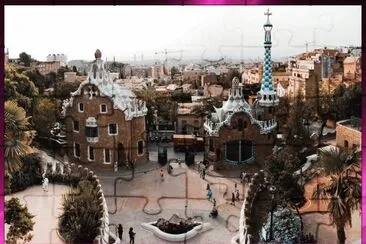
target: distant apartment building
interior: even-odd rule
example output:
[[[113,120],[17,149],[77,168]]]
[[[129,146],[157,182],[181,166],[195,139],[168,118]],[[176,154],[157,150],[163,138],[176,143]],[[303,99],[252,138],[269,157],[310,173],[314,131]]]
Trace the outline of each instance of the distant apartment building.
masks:
[[[358,58],[354,57],[348,57],[343,61],[344,77],[344,78],[349,79],[354,79],[356,78],[357,66]]]
[[[66,66],[67,64],[67,56],[63,54],[50,54],[46,57],[46,61],[50,62],[55,61],[59,61],[61,66]]]
[[[64,81],[67,82],[72,82],[76,81],[77,76],[76,73],[77,72],[65,72],[64,75]]]
[[[314,69],[306,69],[298,67],[291,69],[291,75],[289,78],[289,85],[287,89],[287,93],[290,98],[294,99],[300,95],[305,100],[309,100],[318,101],[319,94],[321,87],[321,78],[320,72],[321,68],[319,62],[314,62]]]
[[[182,74],[183,78],[183,82],[188,81],[201,81],[201,76],[205,74],[204,73],[202,70],[184,70]]]
[[[198,102],[193,102],[195,103],[178,103],[177,116],[177,131],[175,131],[179,134],[192,134],[203,135],[204,131],[203,125],[204,121],[204,115],[197,115],[193,113],[194,108],[201,106],[202,106],[202,103]]]
[[[351,148],[361,148],[361,141],[362,135],[361,128],[361,120],[362,119],[354,117],[350,119],[337,122],[336,127],[336,145],[340,147]]]
[[[45,75],[51,72],[57,72],[57,71],[61,66],[61,65],[60,61],[45,61],[43,62],[36,62],[35,67],[36,68],[38,69],[41,74]]]
[[[280,86],[287,88],[289,84],[289,79],[291,75],[291,73],[289,72],[273,72],[272,75],[272,77],[274,85],[277,85],[279,83],[282,85]]]
[[[169,71],[168,70],[165,66],[164,64],[156,64],[147,69],[147,75],[155,80],[159,80],[164,78],[169,75]]]
[[[242,83],[247,84],[251,84],[260,83],[261,81],[261,72],[260,68],[254,67],[256,68],[245,69],[242,75]]]
[[[210,74],[206,74],[201,76],[201,87],[205,87],[206,83],[208,85],[216,84],[218,80],[216,74],[212,74],[212,73]]]

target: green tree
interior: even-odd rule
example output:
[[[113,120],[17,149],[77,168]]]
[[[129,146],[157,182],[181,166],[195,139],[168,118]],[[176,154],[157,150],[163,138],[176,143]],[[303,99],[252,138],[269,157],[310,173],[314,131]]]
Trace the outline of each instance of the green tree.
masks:
[[[76,82],[63,82],[56,85],[55,84],[53,95],[53,97],[59,99],[63,100],[70,97],[71,96],[70,93],[76,91],[80,85],[82,83],[80,82],[74,81]]]
[[[26,117],[26,114],[23,108],[19,107],[16,102],[12,101],[6,101],[5,104],[5,154],[5,174],[10,175],[18,171],[21,167],[21,157],[33,152],[33,151],[30,145],[35,134],[35,131],[29,129],[29,123],[28,121],[30,117]]]
[[[28,212],[27,206],[22,206],[18,198],[12,198],[5,202],[5,223],[10,225],[9,230],[7,234],[7,238],[6,243],[16,244],[20,240],[27,242],[31,241],[33,237],[29,232],[33,231],[34,223],[32,220],[35,217]]]
[[[45,87],[46,89],[52,87],[53,87],[56,82],[57,78],[57,76],[56,72],[51,72],[47,74],[46,73],[45,80]]]
[[[347,224],[352,228],[352,212],[360,208],[361,200],[361,184],[360,155],[360,151],[337,148],[333,150],[324,150],[320,151],[319,159],[316,166],[323,175],[329,175],[330,179],[326,182],[317,184],[316,188],[314,191],[313,196],[321,200],[324,200],[328,205],[328,209],[332,223],[337,227],[337,237],[340,244],[344,244],[346,239],[345,230],[344,230]]]
[[[38,88],[39,94],[43,94],[45,87],[45,76],[40,73],[38,69],[31,69],[33,70],[28,70],[23,72],[23,74],[27,76],[32,82],[33,80],[34,85]]]
[[[29,67],[32,60],[31,55],[28,54],[24,52],[20,53],[19,56],[20,62],[24,63],[25,66]]]
[[[71,71],[67,66],[65,67],[61,66],[63,67],[60,67],[57,71],[56,76],[56,80],[59,82],[64,81],[64,74],[65,72],[69,72]]]
[[[5,69],[5,87],[10,90],[5,93],[5,100],[15,100],[19,102],[19,104],[27,110],[31,107],[31,99],[39,94],[38,89],[35,85],[29,78],[28,76],[23,73],[19,73],[19,72],[15,67],[11,65],[7,65]],[[24,105],[24,101],[28,103]]]
[[[207,112],[210,116],[212,112],[215,112],[214,106],[215,107],[219,108],[222,107],[223,98],[218,96],[216,97],[208,97],[200,100],[201,103],[202,101],[202,106],[198,106],[193,109],[192,112],[194,114],[198,116],[202,116],[206,114]]]
[[[285,126],[286,128],[286,143],[294,148],[298,151],[301,151],[305,147],[312,146],[313,142],[310,138],[309,132],[305,126],[304,121],[310,121],[313,119],[311,114],[313,110],[306,104],[305,104],[300,96],[289,108],[287,121]]]
[[[174,65],[171,69],[171,77],[173,80],[174,75],[179,73],[178,67],[177,69]]]
[[[50,98],[37,98],[35,101],[33,112],[32,121],[33,127],[37,132],[38,135],[45,136],[50,136],[50,131],[57,120],[57,113],[56,113],[58,108],[57,106],[56,99]]]

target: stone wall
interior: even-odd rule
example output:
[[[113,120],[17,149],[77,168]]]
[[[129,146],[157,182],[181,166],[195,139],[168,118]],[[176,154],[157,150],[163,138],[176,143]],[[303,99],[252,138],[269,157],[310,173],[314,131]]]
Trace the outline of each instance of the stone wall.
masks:
[[[254,237],[255,233],[253,233],[253,230],[250,224],[253,220],[251,218],[253,206],[254,201],[259,190],[260,185],[265,183],[264,182],[264,172],[262,169],[260,172],[255,174],[251,179],[251,183],[249,183],[249,187],[242,206],[240,214],[239,233],[239,243],[242,244],[253,244],[254,242]]]
[[[345,147],[348,143],[348,148],[357,147],[361,146],[361,131],[358,130],[346,125],[343,125],[338,122],[336,126],[336,145],[340,147]]]

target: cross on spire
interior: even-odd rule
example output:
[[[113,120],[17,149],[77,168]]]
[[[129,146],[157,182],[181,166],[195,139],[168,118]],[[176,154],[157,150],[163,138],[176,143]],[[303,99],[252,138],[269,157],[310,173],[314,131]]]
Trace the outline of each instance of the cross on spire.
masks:
[[[273,14],[269,12],[269,9],[266,10],[268,11],[263,14],[266,15],[267,15],[267,21],[269,24],[269,16]]]

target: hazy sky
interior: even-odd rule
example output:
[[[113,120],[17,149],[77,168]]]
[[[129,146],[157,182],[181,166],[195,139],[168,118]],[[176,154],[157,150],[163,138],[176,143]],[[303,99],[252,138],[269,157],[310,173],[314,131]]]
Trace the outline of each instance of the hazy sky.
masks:
[[[11,58],[17,57],[20,52],[24,51],[31,54],[34,59],[45,60],[48,54],[63,53],[68,56],[68,60],[79,59],[94,60],[94,52],[98,48],[102,51],[103,59],[112,60],[114,55],[119,60],[134,60],[134,54],[139,61],[142,54],[144,60],[157,58],[164,59],[164,54],[155,55],[155,52],[163,52],[165,48],[169,51],[176,51],[183,50],[183,58],[200,57],[210,59],[218,59],[225,56],[237,59],[263,57],[263,51],[262,45],[264,38],[263,25],[266,19],[264,13],[269,6],[7,6],[6,6],[5,7],[5,48],[9,48]],[[305,51],[305,42],[316,42],[316,48],[325,45],[329,47],[352,45],[361,46],[361,6],[295,6],[270,6],[272,27],[272,58],[288,56]],[[174,52],[167,55],[173,58],[180,58],[180,52]],[[314,43],[309,43],[309,50],[314,47]]]

